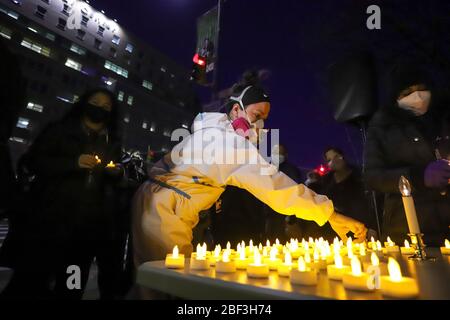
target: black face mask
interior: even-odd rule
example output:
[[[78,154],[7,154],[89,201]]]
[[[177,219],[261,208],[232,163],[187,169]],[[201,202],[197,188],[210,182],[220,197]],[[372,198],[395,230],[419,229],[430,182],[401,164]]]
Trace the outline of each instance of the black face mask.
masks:
[[[110,112],[102,108],[89,103],[87,103],[85,107],[85,114],[92,122],[97,123],[105,123],[109,121],[110,117]]]

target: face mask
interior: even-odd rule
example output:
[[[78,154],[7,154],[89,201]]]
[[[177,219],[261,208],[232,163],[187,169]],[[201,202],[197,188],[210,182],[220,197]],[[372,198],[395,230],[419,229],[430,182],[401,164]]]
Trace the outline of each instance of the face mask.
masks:
[[[431,91],[416,91],[401,99],[397,100],[399,107],[406,110],[413,112],[416,116],[420,116],[424,114],[428,111],[429,106],[431,97]]]
[[[102,108],[89,103],[85,105],[85,114],[92,122],[97,123],[105,123],[109,120],[110,116],[110,112]]]
[[[232,123],[232,125],[237,134],[238,134],[244,137],[247,137],[249,133],[248,131],[251,129],[251,125],[250,124],[244,117],[242,117],[235,119]]]

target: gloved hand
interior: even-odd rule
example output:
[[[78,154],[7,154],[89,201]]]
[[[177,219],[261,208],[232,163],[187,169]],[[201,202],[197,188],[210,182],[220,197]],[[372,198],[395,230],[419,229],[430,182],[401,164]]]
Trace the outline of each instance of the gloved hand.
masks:
[[[450,175],[450,161],[443,159],[429,163],[426,168],[424,174],[424,182],[426,187],[431,188],[442,188],[446,187],[449,183]]]
[[[367,229],[364,224],[358,221],[351,218],[338,213],[334,212],[330,217],[328,221],[333,229],[345,243],[347,239],[347,233],[351,231],[355,236],[355,242],[359,243],[364,241],[366,239]]]

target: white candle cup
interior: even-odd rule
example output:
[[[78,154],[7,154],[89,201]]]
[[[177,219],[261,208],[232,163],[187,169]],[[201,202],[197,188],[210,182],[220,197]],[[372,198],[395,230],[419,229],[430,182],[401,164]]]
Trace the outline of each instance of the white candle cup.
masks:
[[[418,296],[419,292],[418,286],[416,281],[412,278],[407,277],[403,277],[398,281],[394,281],[388,276],[382,276],[380,279],[381,287],[381,291],[382,295],[387,297],[407,299],[408,298],[414,298]]]
[[[234,261],[236,266],[236,269],[243,270],[245,270],[250,262],[251,261],[247,258],[243,259],[240,258],[236,258]]]
[[[171,254],[167,254],[165,261],[165,265],[167,268],[174,269],[180,269],[184,268],[185,262],[185,258],[184,254],[179,254],[175,257]]]
[[[247,267],[247,273],[248,277],[253,278],[268,278],[269,274],[269,269],[268,265],[262,264],[249,264]]]
[[[345,274],[344,274],[342,278],[344,288],[349,290],[360,291],[365,291],[369,292],[374,290],[375,289],[370,286],[369,285],[369,275],[363,272],[362,273],[358,275],[354,275],[354,274],[350,272]]]
[[[278,267],[278,275],[282,277],[289,277],[291,271],[294,266],[292,263],[290,264],[281,263]]]
[[[328,278],[332,280],[342,280],[344,274],[351,272],[351,270],[350,266],[347,266],[345,265],[341,267],[337,267],[337,266],[333,264],[334,265],[329,265],[327,266],[327,270]]]
[[[269,270],[277,271],[279,265],[282,263],[281,259],[277,258],[273,259],[267,258],[264,259],[264,264],[267,264],[269,266]]]
[[[234,261],[228,261],[218,260],[216,263],[215,270],[216,268],[216,272],[223,273],[231,273],[236,272],[236,265]]]
[[[299,285],[311,286],[317,284],[317,272],[318,271],[307,268],[305,271],[301,271],[297,269],[292,269],[290,272],[290,281],[292,284]]]
[[[191,258],[190,261],[190,269],[193,270],[208,270],[210,265],[209,260],[208,258],[202,259]]]

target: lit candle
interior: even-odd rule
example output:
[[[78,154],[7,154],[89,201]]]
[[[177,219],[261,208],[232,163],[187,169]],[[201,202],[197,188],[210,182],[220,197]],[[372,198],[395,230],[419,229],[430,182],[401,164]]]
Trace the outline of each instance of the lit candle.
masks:
[[[406,216],[409,230],[410,234],[419,234],[421,233],[417,217],[414,201],[411,195],[411,187],[409,181],[402,175],[399,182],[399,188],[401,193]]]
[[[288,277],[292,268],[292,257],[289,251],[287,251],[284,258],[284,262],[278,265],[278,272],[279,276],[286,277]]]
[[[404,247],[401,247],[400,249],[402,254],[409,255],[414,254],[415,252],[414,248],[411,248],[408,240],[405,239],[404,243]]]
[[[323,270],[327,268],[327,264],[326,257],[325,257],[319,253],[319,248],[315,247],[313,257],[314,261],[310,264],[311,268],[318,270]]]
[[[114,161],[110,161],[107,165],[106,167],[109,168],[114,168],[117,166],[112,162]]]
[[[264,259],[264,263],[268,265],[270,270],[277,270],[282,261],[278,258],[277,257],[278,249],[277,251],[276,247],[271,247],[270,251],[270,255],[269,257]]]
[[[210,266],[215,266],[216,262],[220,260],[221,258],[221,248],[220,244],[218,245],[216,245],[213,255],[211,256],[209,260],[210,262]]]
[[[387,242],[385,242],[385,248],[387,253],[398,253],[400,249],[399,248],[390,238],[391,237],[387,237]]]
[[[256,249],[254,252],[254,262],[248,265],[247,268],[247,273],[248,277],[255,278],[267,278],[269,275],[269,268],[267,264],[262,264],[261,261],[261,257],[259,252],[260,251]]]
[[[361,264],[359,260],[356,256],[353,256],[351,263],[351,272],[344,274],[342,278],[343,282],[344,288],[351,290],[362,291],[371,291],[374,289],[369,286],[369,275],[363,272],[362,271]]]
[[[335,255],[335,262],[333,265],[329,265],[327,266],[327,270],[328,278],[332,280],[342,280],[343,275],[350,272],[351,270],[350,266],[344,266],[342,260],[342,258],[339,253]]]
[[[450,241],[447,239],[445,239],[444,245],[445,246],[440,248],[441,253],[445,255],[450,255]]]
[[[246,269],[249,263],[249,259],[246,258],[246,256],[245,245],[243,248],[242,246],[238,252],[239,256],[235,259],[235,264],[237,269],[244,270]]]
[[[292,284],[301,285],[316,285],[317,283],[317,274],[316,270],[306,267],[306,264],[303,257],[301,256],[298,260],[298,268],[295,268],[291,270],[290,275],[290,281]]]
[[[397,261],[393,258],[389,256],[388,266],[389,276],[381,276],[381,291],[384,296],[392,297],[397,298],[412,298],[416,297],[419,293],[418,286],[416,280],[412,278],[406,277],[402,277],[401,270],[399,265]]]
[[[185,260],[184,254],[179,254],[179,251],[178,246],[174,246],[172,254],[167,254],[165,261],[165,266],[168,268],[178,269],[179,268],[184,268]]]
[[[388,274],[387,267],[386,263],[380,263],[380,262],[379,258],[375,252],[372,252],[370,258],[370,262],[364,262],[363,264],[364,270],[365,272],[369,272],[369,268],[372,267],[378,268],[379,272],[380,270],[380,275],[386,275]]]
[[[209,261],[207,260],[206,249],[206,243],[205,246],[200,246],[200,244],[198,244],[196,250],[195,255],[193,254],[190,260],[190,269],[193,270],[205,270],[209,269]]]
[[[100,164],[102,162],[100,158],[96,155],[95,154],[95,158],[97,162],[97,164]]]
[[[216,272],[223,273],[231,273],[236,272],[236,267],[235,262],[230,260],[230,254],[231,250],[228,249],[224,251],[222,258],[216,262]]]

